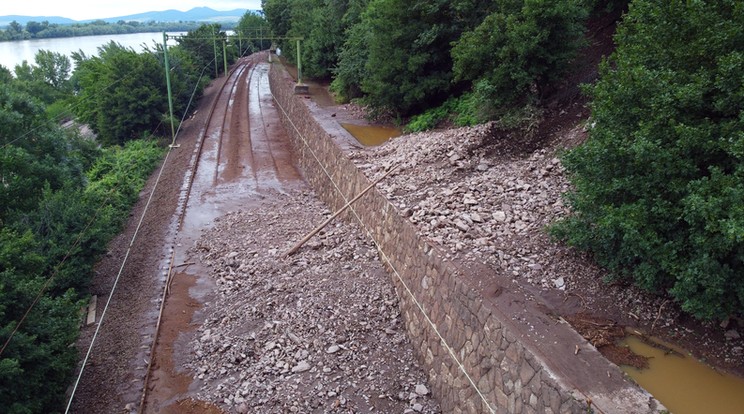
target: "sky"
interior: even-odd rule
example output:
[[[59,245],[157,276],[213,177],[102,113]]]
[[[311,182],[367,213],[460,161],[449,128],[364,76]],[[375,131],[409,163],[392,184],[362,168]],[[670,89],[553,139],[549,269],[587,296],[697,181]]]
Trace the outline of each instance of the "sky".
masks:
[[[0,15],[49,16],[59,16],[77,20],[117,17],[151,11],[159,11],[173,9],[184,11],[197,7],[209,7],[216,10],[230,10],[240,8],[255,10],[261,9],[261,0],[156,0],[66,0],[3,0],[0,4]]]

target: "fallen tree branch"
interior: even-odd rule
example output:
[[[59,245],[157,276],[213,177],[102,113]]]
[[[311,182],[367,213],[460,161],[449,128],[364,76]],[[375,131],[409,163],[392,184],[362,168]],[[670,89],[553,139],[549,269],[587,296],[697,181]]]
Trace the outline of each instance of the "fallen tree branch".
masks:
[[[312,231],[308,234],[293,247],[285,253],[285,258],[296,252],[300,247],[321,230],[326,226],[335,218],[343,212],[372,188],[395,170],[398,166],[393,166],[390,170],[367,187],[355,197],[349,201],[340,209]]]
[[[662,311],[664,307],[668,301],[668,299],[665,299],[660,306],[656,317],[651,327],[650,334],[653,334],[654,329],[656,325],[656,324],[661,316]]]

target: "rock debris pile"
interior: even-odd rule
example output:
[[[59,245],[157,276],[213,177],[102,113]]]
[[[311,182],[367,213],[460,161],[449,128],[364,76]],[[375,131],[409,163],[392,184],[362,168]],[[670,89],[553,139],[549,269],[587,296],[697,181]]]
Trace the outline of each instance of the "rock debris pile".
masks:
[[[579,125],[552,133],[539,142],[496,131],[492,123],[474,127],[413,134],[398,137],[375,149],[351,153],[352,160],[372,179],[391,167],[397,165],[397,170],[377,186],[418,229],[421,235],[440,247],[447,257],[471,269],[478,269],[474,264],[490,266],[500,283],[511,281],[508,288],[526,291],[530,295],[548,290],[559,293],[564,300],[556,305],[568,314],[587,312],[613,320],[622,325],[642,326],[692,349],[698,357],[717,361],[741,371],[742,346],[736,330],[719,331],[699,326],[685,318],[678,306],[665,306],[664,296],[649,294],[624,283],[604,284],[607,273],[596,265],[588,255],[551,240],[545,227],[570,213],[560,195],[571,188],[558,157],[559,152],[583,142],[585,130]]]
[[[423,236],[444,247],[450,257],[481,262],[515,279],[548,287],[565,288],[568,282],[558,260],[561,255],[545,233],[545,226],[568,213],[560,195],[569,188],[560,162],[554,153],[544,148],[522,156],[506,142],[493,142],[492,124],[423,134],[414,134],[396,139],[372,151],[357,152],[352,155],[358,166],[371,176],[396,164],[399,171],[378,186],[419,229]]]
[[[284,253],[298,240],[331,213],[308,192],[274,196],[256,208],[228,214],[203,234],[194,248],[217,281],[218,296],[205,308],[206,320],[200,327],[193,344],[194,354],[188,366],[200,381],[199,398],[215,401],[235,413],[281,412],[320,413],[376,412],[389,413],[438,413],[440,408],[427,387],[425,373],[417,364],[400,315],[396,294],[378,258],[377,251],[366,235],[349,224],[334,222],[308,242],[298,253],[287,258]]]

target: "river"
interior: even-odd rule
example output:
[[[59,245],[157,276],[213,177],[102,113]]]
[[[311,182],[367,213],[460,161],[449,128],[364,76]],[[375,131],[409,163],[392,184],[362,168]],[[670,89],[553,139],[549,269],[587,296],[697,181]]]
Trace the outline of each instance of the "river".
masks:
[[[0,42],[0,65],[4,66],[12,71],[16,66],[25,60],[33,64],[36,52],[43,49],[64,54],[69,57],[73,52],[81,50],[88,56],[97,55],[98,47],[107,43],[112,40],[126,47],[130,47],[140,53],[143,49],[143,44],[153,48],[154,43],[162,43],[163,39],[162,33],[133,33],[135,34],[106,35],[29,40],[5,42]],[[175,40],[169,40],[169,45],[175,45]],[[175,35],[184,33],[172,33]]]

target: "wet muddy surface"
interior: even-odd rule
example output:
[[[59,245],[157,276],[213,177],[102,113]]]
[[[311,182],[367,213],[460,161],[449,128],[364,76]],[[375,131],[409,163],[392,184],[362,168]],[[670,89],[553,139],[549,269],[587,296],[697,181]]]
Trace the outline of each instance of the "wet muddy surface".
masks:
[[[341,126],[354,136],[363,146],[376,146],[381,145],[390,139],[401,135],[402,133],[400,129],[395,127],[378,125],[360,125],[349,123],[342,123]]]
[[[744,380],[731,374],[720,372],[694,358],[682,350],[655,339],[642,338],[636,335],[630,335],[620,344],[635,353],[648,359],[648,369],[642,369],[626,366],[621,367],[631,378],[655,396],[674,414],[690,414],[708,412],[722,414],[732,414],[741,413],[744,409]]]
[[[204,412],[205,403],[188,398],[189,390],[193,388],[191,373],[180,368],[183,355],[188,354],[188,343],[201,319],[200,310],[203,303],[208,300],[215,285],[207,276],[208,271],[189,255],[188,250],[215,221],[219,217],[230,211],[255,204],[264,198],[266,193],[279,193],[304,187],[304,182],[294,163],[288,138],[280,124],[276,110],[272,105],[268,82],[268,66],[259,55],[240,60],[232,70],[214,105],[211,118],[202,131],[200,150],[192,170],[186,172],[194,177],[184,202],[184,206],[174,244],[173,263],[169,292],[165,305],[143,412]]]
[[[242,59],[227,76],[216,80],[207,88],[194,116],[184,122],[175,144],[162,164],[162,176],[152,175],[121,234],[109,246],[109,252],[98,265],[90,291],[99,296],[99,316],[121,268],[120,280],[101,328],[72,404],[72,413],[140,413],[286,412],[280,407],[304,410],[325,405],[328,412],[374,411],[438,413],[438,405],[426,387],[425,372],[418,366],[400,321],[391,324],[387,316],[396,315],[397,304],[386,276],[360,236],[337,223],[332,230],[320,233],[321,243],[310,241],[302,263],[275,261],[277,252],[286,249],[329,212],[314,197],[297,169],[270,94],[267,76],[269,67],[265,53]],[[295,296],[278,290],[250,299],[244,291],[232,300],[213,262],[220,251],[232,258],[247,243],[257,243],[267,253],[250,259],[274,273],[289,264],[301,267],[304,280],[297,280],[298,295],[317,290],[301,303],[312,308],[277,324],[297,324],[288,344],[283,337],[274,338],[285,347],[294,346],[297,336],[311,339],[300,352],[311,364],[323,362],[322,375],[337,373],[314,384],[314,391],[296,386],[297,376],[279,371],[250,369],[239,372],[240,379],[256,378],[257,389],[229,378],[214,379],[210,377],[233,370],[233,360],[222,358],[222,344],[215,354],[199,352],[207,328],[214,340],[232,335],[220,330],[231,327],[218,315],[234,310],[236,299],[255,308],[251,301],[271,301],[270,308],[287,309],[300,305]],[[362,120],[343,107],[322,107],[328,122],[333,124],[346,147],[362,147],[338,122],[340,118]],[[307,318],[319,318],[322,324],[343,323],[343,336],[316,337],[315,325],[306,325]],[[346,305],[328,321],[316,310],[360,296],[367,295]],[[93,336],[95,325],[83,328],[78,345],[81,361]],[[223,367],[208,375],[194,371],[194,358],[214,358],[209,367]],[[225,221],[230,214],[262,215],[266,218],[242,224]],[[360,313],[357,307],[380,300],[383,295],[391,296],[373,311]],[[348,292],[338,283],[323,287],[338,273],[348,277]],[[267,394],[260,391],[268,385],[282,392],[265,401]],[[365,338],[369,330],[385,335],[368,343]],[[380,320],[381,326],[357,321],[362,316]],[[198,246],[215,244],[215,252],[206,255]],[[250,342],[276,333],[261,329]],[[236,232],[231,242],[222,244],[229,232]],[[224,394],[236,386],[241,395]],[[152,204],[146,209],[148,195],[153,194]],[[338,244],[342,237],[349,237],[349,242]],[[318,387],[330,389],[316,395]],[[329,351],[337,342],[339,352]],[[277,322],[288,315],[276,315]],[[136,230],[141,216],[143,227]],[[223,307],[219,301],[228,298]]]

